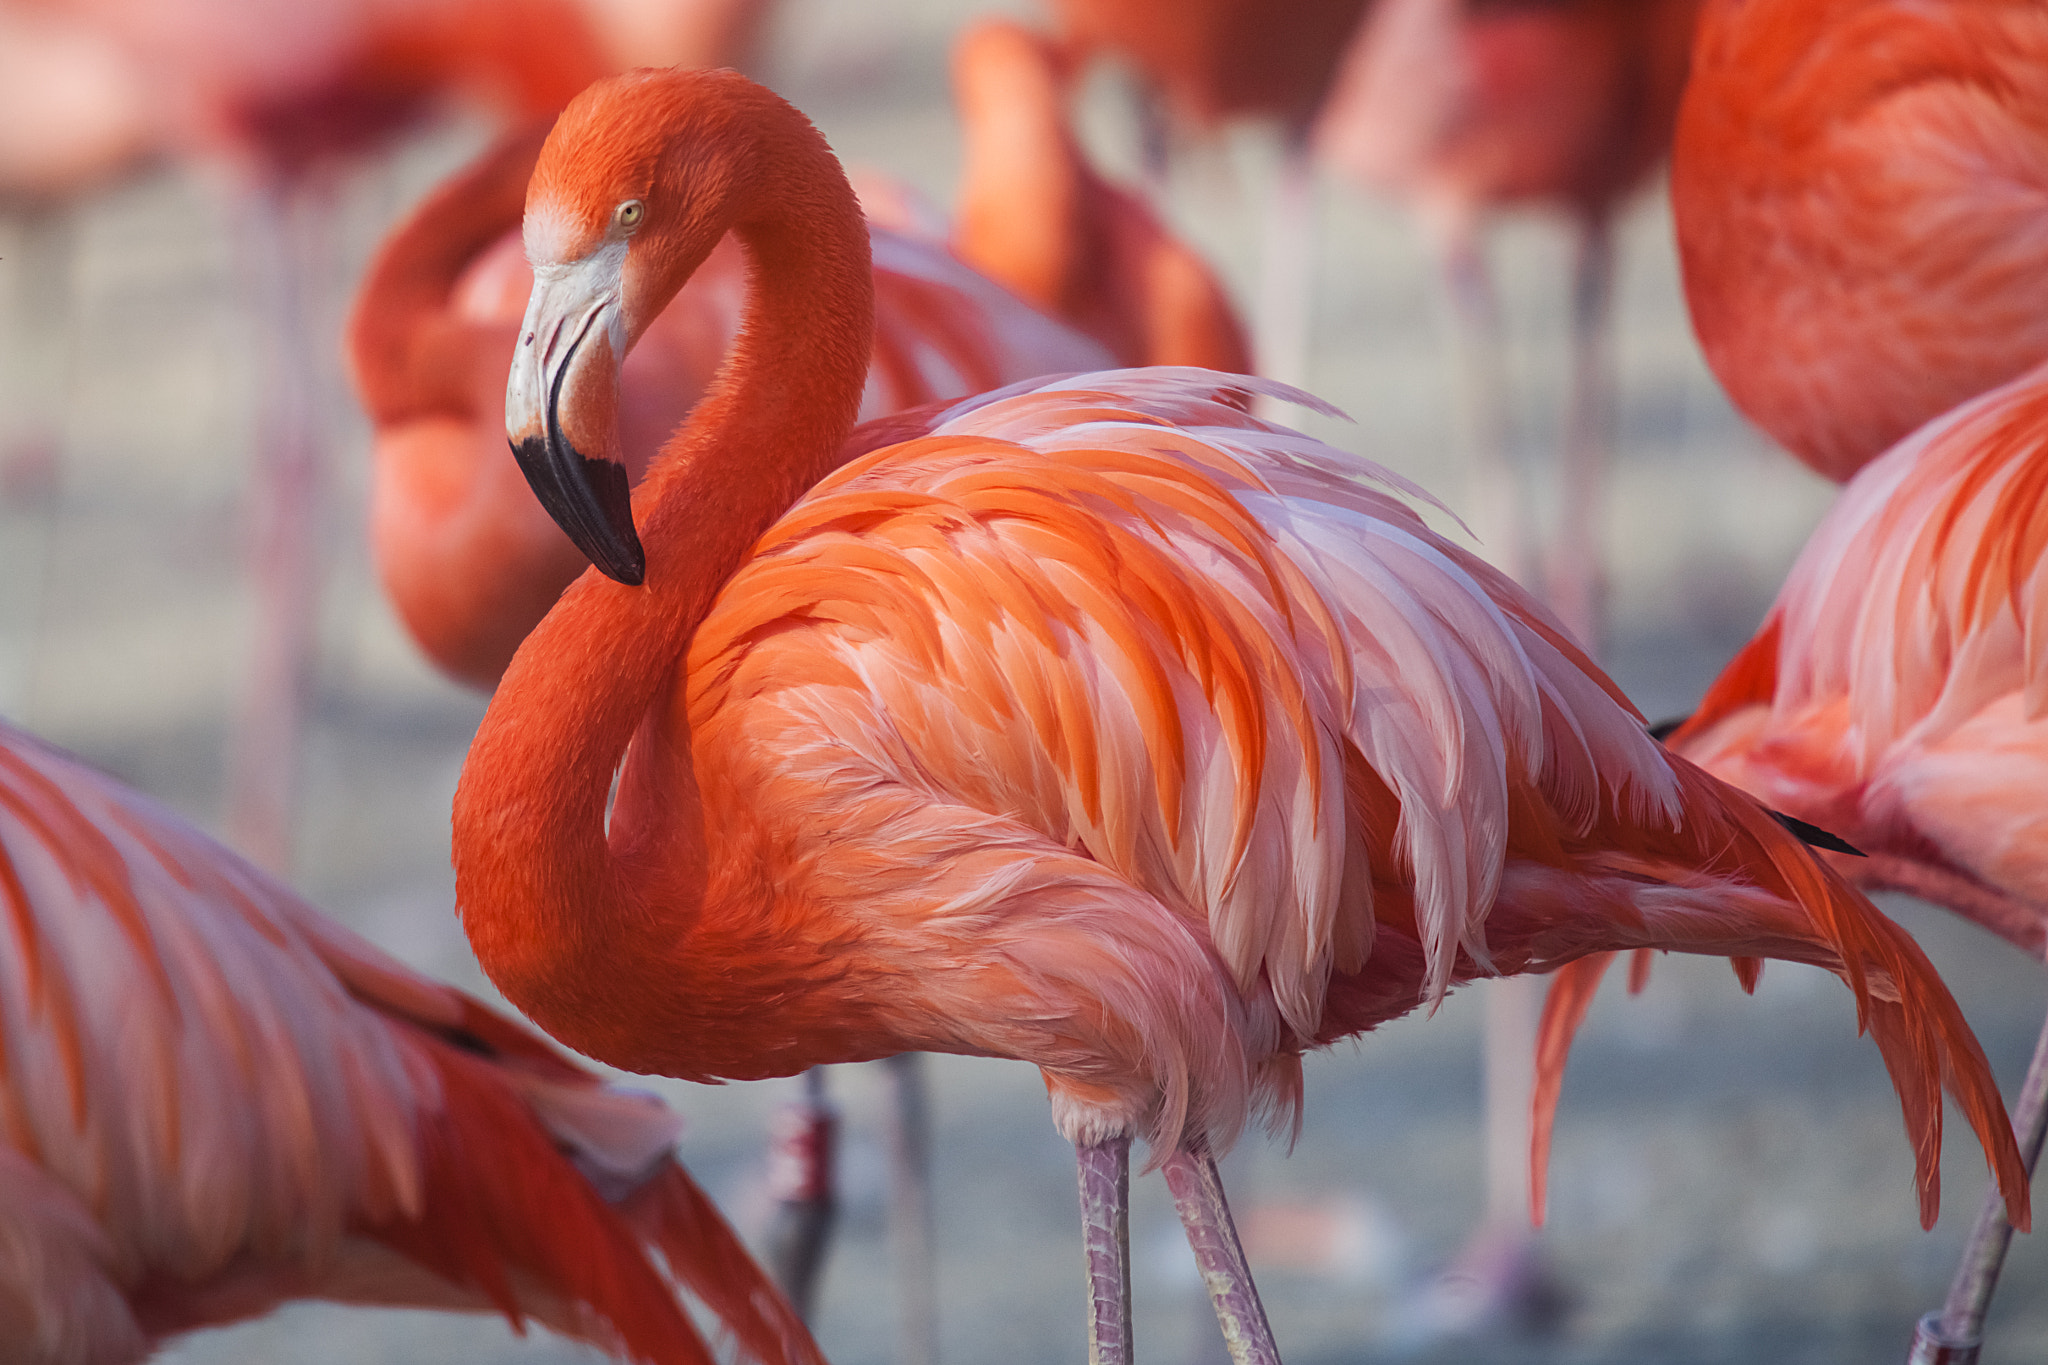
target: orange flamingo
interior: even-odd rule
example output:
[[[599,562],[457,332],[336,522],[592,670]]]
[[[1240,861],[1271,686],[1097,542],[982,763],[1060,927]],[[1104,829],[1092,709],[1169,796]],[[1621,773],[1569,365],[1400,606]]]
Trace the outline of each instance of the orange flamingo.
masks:
[[[514,658],[478,731],[455,799],[453,849],[463,921],[485,970],[543,1029],[617,1065],[693,1078],[762,1076],[912,1049],[1021,1058],[1039,1065],[1082,1175],[1094,1359],[1128,1361],[1125,1187],[1130,1138],[1144,1135],[1172,1190],[1238,1361],[1278,1359],[1224,1205],[1213,1156],[1261,1112],[1284,1128],[1300,1102],[1302,1052],[1400,1015],[1469,978],[1546,969],[1605,948],[1656,947],[1813,961],[1841,973],[1893,1071],[1915,1139],[1924,1213],[1935,1209],[1939,1086],[1950,1082],[2023,1221],[2026,1185],[1982,1053],[1918,948],[1752,801],[1656,747],[1634,712],[1530,596],[1424,526],[1385,471],[1249,415],[1242,403],[1262,382],[1166,368],[1016,385],[848,442],[868,362],[874,292],[861,213],[825,141],[793,107],[730,72],[636,72],[585,91],[555,125],[529,188],[524,237],[537,274],[507,397],[509,434],[542,499],[604,572],[579,578]],[[730,229],[752,263],[747,319],[726,367],[629,496],[616,404],[619,364],[652,317]]]
[[[1673,209],[1693,325],[1709,363],[1739,409],[1814,470],[1837,482],[1932,418],[2026,370],[2048,354],[2048,318],[2035,303],[2048,272],[2048,10],[2030,0],[1960,0],[1930,7],[1905,0],[1710,0],[1701,19],[1692,77],[1679,117],[1672,171]]]
[[[953,46],[953,80],[965,141],[965,171],[951,246],[961,259],[1102,342],[1122,365],[1194,365],[1230,373],[1248,372],[1253,366],[1239,322],[1222,286],[1200,256],[1173,236],[1141,198],[1099,177],[1071,132],[1066,111],[1072,72],[1065,54],[1053,42],[1012,21],[986,18],[964,30]]]
[[[1710,688],[1699,710],[1670,736],[1670,747],[1774,806],[1848,840],[1833,865],[1860,885],[1904,891],[1957,911],[2039,959],[2048,946],[2048,662],[2040,636],[2048,604],[2048,365],[1931,423],[1856,474],[1817,528],[1759,631]],[[1973,1351],[2011,1230],[1995,1201],[1983,1212],[1944,1312],[1921,1324],[1929,1344]],[[1588,959],[1561,974],[1546,1017],[1546,1089],[1538,1110],[1546,1127],[1566,1041],[1588,1005],[1604,965]],[[2044,1033],[2016,1107],[2021,1150],[2031,1169],[2048,1125],[2048,1030]]]
[[[528,1318],[632,1360],[710,1365],[713,1358],[677,1297],[671,1274],[697,1293],[753,1361],[818,1363],[817,1348],[669,1149],[679,1124],[657,1101],[608,1089],[528,1030],[456,991],[419,976],[316,912],[281,885],[145,798],[4,723],[0,727],[0,1033],[7,1045],[0,1085],[0,1207],[8,1237],[0,1262],[0,1336],[17,1362],[138,1362],[168,1336],[257,1316],[295,1297],[502,1313],[521,1331]]]

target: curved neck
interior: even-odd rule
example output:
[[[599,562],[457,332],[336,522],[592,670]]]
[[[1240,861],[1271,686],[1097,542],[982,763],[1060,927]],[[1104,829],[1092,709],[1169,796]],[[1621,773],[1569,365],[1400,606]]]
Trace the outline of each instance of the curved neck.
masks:
[[[464,345],[471,330],[450,319],[453,290],[471,263],[502,236],[518,227],[529,179],[549,125],[541,123],[504,136],[480,158],[438,187],[387,239],[367,272],[346,330],[346,348],[358,392],[374,422],[387,424],[430,413],[465,412],[470,400],[468,354],[448,355],[444,351]]]
[[[750,291],[739,339],[704,399],[654,461],[633,502],[648,560],[645,586],[632,589],[586,571],[515,655],[472,745],[454,806],[454,851],[460,911],[481,963],[511,1001],[571,1046],[641,1069],[679,1069],[641,1050],[665,1033],[625,980],[636,966],[659,970],[664,1001],[691,994],[681,932],[702,910],[705,852],[687,736],[660,728],[683,723],[657,702],[675,688],[692,633],[763,530],[832,467],[857,410],[873,335],[873,286],[867,234],[857,203],[822,138],[780,101],[799,127],[789,136],[762,133],[723,171],[738,188],[728,209],[707,222],[702,250],[677,255],[696,260],[730,227],[749,258]],[[605,833],[607,796],[623,753],[649,713],[665,782],[660,848],[615,851]]]
[[[958,102],[962,118],[964,176],[957,203],[953,247],[961,258],[1042,307],[1056,308],[1067,302],[1087,244],[1080,240],[1083,202],[1092,178],[1066,123],[1062,92],[1050,70],[1033,69],[1014,57],[1008,64],[988,59],[960,74]]]

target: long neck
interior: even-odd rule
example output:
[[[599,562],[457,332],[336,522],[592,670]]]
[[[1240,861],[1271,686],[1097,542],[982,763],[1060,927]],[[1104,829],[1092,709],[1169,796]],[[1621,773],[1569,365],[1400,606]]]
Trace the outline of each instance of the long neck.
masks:
[[[388,238],[367,273],[347,328],[347,348],[358,391],[372,418],[382,425],[429,413],[462,412],[469,402],[467,351],[462,349],[470,330],[450,320],[452,293],[467,267],[494,242],[519,225],[526,188],[547,129],[543,123],[503,137],[484,156],[442,185]]]
[[[656,459],[634,500],[648,566],[645,587],[629,588],[587,571],[529,638],[506,673],[470,751],[454,808],[454,852],[461,912],[481,964],[511,1000],[563,1041],[623,1065],[678,1071],[678,1064],[645,1053],[642,1038],[659,1034],[655,981],[634,1001],[632,971],[661,969],[658,993],[670,1002],[691,993],[682,942],[703,906],[703,827],[685,735],[663,733],[668,805],[658,863],[606,842],[606,802],[621,756],[657,701],[676,685],[690,638],[724,584],[765,528],[831,467],[855,415],[872,342],[873,288],[867,236],[858,206],[824,143],[804,125],[808,138],[762,139],[785,155],[732,170],[749,191],[711,240],[730,226],[750,256],[751,292],[740,338],[704,400]]]
[[[978,87],[962,80],[961,103],[965,157],[953,244],[960,257],[1041,307],[1056,310],[1068,303],[1085,243],[1080,240],[1080,216],[1088,175],[1065,121],[1061,93],[1049,73],[987,63],[978,69],[987,74]]]

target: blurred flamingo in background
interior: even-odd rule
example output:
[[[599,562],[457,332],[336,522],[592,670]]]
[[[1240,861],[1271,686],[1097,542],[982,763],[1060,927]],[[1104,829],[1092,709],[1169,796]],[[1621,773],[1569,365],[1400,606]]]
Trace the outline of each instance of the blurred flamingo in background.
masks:
[[[1092,167],[1068,124],[1070,62],[1052,41],[1012,21],[985,18],[969,26],[955,41],[953,59],[955,102],[963,125],[965,169],[951,245],[959,258],[1098,340],[1124,365],[1194,365],[1230,373],[1248,373],[1253,366],[1240,324],[1223,287],[1200,256],[1172,235],[1141,197],[1103,180]]]
[[[1343,46],[1367,8],[1367,0],[1050,0],[1066,49],[1077,54],[1111,52],[1134,68],[1150,95],[1158,95],[1179,123],[1207,134],[1226,121],[1270,118],[1280,124],[1281,164],[1265,217],[1253,333],[1258,372],[1289,383],[1306,383],[1314,250],[1312,171],[1307,153],[1307,131],[1331,84]],[[1147,161],[1155,181],[1163,174],[1164,139],[1155,121],[1147,132]]]
[[[537,278],[506,400],[511,437],[542,498],[607,575],[579,578],[513,659],[473,744],[454,805],[454,855],[463,921],[485,970],[533,1019],[575,1047],[634,1069],[698,1078],[759,1076],[913,1049],[1021,1058],[1042,1067],[1059,1130],[1077,1145],[1090,1273],[1092,1359],[1129,1361],[1126,1169],[1131,1137],[1145,1136],[1166,1175],[1237,1361],[1278,1359],[1224,1205],[1213,1157],[1261,1112],[1284,1128],[1301,1102],[1301,1053],[1405,1013],[1468,978],[1548,969],[1605,948],[1654,947],[1811,961],[1841,973],[1894,1073],[1916,1149],[1924,1215],[1933,1215],[1942,1083],[1951,1084],[2023,1222],[2025,1183],[1982,1053],[1918,948],[1751,800],[1656,747],[1633,711],[1533,598],[1426,528],[1385,471],[1249,415],[1246,382],[1170,368],[1013,386],[897,426],[928,433],[847,461],[875,305],[859,207],[821,136],[787,103],[731,73],[659,72],[601,82],[564,111],[536,168],[525,224]],[[746,321],[725,369],[650,467],[632,508],[615,402],[618,367],[643,329],[730,229],[753,263]]]
[[[1691,318],[1706,358],[1738,408],[1815,471],[1839,482],[1925,422],[2048,358],[2048,313],[2038,305],[2048,273],[2048,9],[2031,0],[1959,0],[1935,6],[1900,0],[1710,0],[1702,16],[1692,78],[1679,118],[1672,172],[1673,209]]]
[[[1698,711],[1669,737],[1670,747],[1777,808],[1841,836],[1860,856],[1834,855],[1834,867],[1862,886],[1903,891],[1957,911],[2040,959],[2048,949],[2048,655],[2041,632],[2048,623],[2048,365],[1925,426],[1853,477],[1812,536],[1758,633],[1711,686]],[[1922,1325],[1951,1348],[1974,1347],[2010,1232],[1995,1199],[1982,1215],[1941,1321]],[[1546,1016],[1544,1125],[1567,1045],[1605,965],[1588,959],[1562,972]],[[2048,1030],[2044,1032],[2015,1111],[2022,1155],[2032,1168],[2048,1123]]]
[[[812,1340],[669,1150],[680,1124],[658,1101],[609,1089],[529,1031],[454,990],[419,976],[315,911],[278,883],[147,799],[3,723],[0,730],[0,1033],[7,1041],[0,1093],[0,1331],[10,1361],[139,1362],[168,1336],[253,1317],[298,1298],[501,1313],[521,1332],[529,1319],[633,1361],[711,1363],[670,1276],[693,1290],[750,1361],[818,1363]]]
[[[1548,599],[1574,633],[1599,651],[1603,488],[1613,406],[1609,351],[1614,211],[1662,160],[1670,145],[1698,0],[1571,0],[1554,4],[1485,3],[1481,0],[1379,0],[1353,40],[1316,130],[1318,153],[1359,180],[1412,202],[1442,261],[1473,380],[1468,387],[1477,458],[1472,490],[1482,539],[1497,563],[1522,580],[1539,564],[1529,520],[1532,502],[1512,459],[1498,309],[1478,234],[1488,212],[1530,204],[1563,211],[1573,223],[1578,242],[1573,291],[1573,377],[1558,472],[1560,526],[1540,559]]]

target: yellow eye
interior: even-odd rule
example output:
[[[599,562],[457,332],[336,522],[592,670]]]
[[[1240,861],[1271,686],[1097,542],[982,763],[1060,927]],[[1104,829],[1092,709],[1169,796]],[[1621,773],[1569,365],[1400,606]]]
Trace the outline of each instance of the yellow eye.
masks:
[[[615,211],[615,223],[619,228],[630,231],[640,224],[645,214],[645,204],[641,201],[636,199],[622,202]]]

